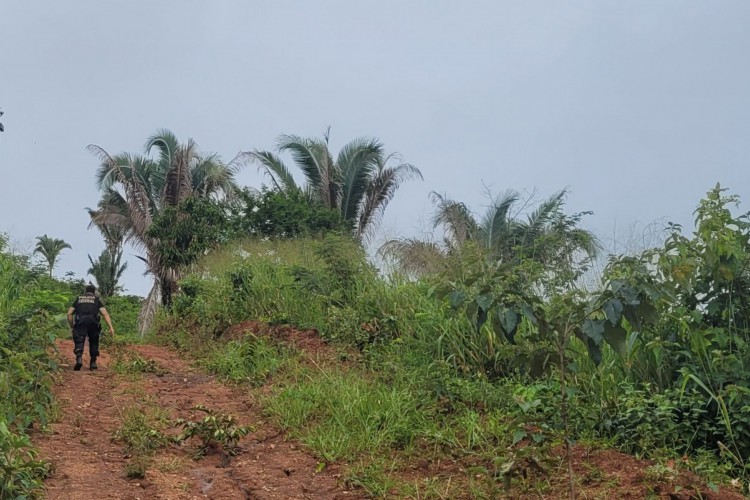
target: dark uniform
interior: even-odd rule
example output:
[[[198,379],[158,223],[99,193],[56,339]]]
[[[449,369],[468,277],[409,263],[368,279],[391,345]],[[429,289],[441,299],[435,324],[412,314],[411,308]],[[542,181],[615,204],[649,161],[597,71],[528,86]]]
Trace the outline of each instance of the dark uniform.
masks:
[[[105,307],[99,298],[94,293],[86,293],[77,297],[72,306],[74,308],[75,320],[73,331],[74,348],[74,352],[77,357],[82,356],[87,336],[89,340],[89,352],[91,360],[95,361],[99,354],[99,341],[101,330],[99,318],[100,316],[100,308]]]

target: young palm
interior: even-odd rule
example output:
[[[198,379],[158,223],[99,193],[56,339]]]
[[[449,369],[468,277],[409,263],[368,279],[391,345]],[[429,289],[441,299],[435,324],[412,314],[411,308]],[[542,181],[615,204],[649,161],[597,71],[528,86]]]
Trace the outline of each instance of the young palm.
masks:
[[[38,253],[47,261],[49,276],[52,277],[53,270],[62,250],[72,248],[65,240],[48,237],[45,233],[45,235],[37,237],[37,244],[34,250],[34,253]]]
[[[396,154],[385,155],[382,143],[372,138],[355,139],[344,146],[334,160],[329,147],[328,131],[322,139],[283,135],[278,140],[277,151],[290,153],[295,163],[303,173],[307,184],[303,187],[298,186],[289,169],[278,155],[267,151],[253,151],[244,154],[269,175],[274,186],[279,189],[292,189],[304,191],[314,200],[340,212],[343,220],[347,222],[358,240],[362,240],[371,234],[402,181],[416,178],[423,179],[420,171],[412,165],[401,162]]]
[[[398,239],[389,241],[380,248],[380,254],[392,260],[403,271],[417,276],[445,269],[448,256],[459,254],[470,241],[481,249],[488,259],[507,262],[531,259],[550,267],[568,265],[573,266],[579,255],[583,254],[585,260],[595,257],[598,247],[595,237],[590,232],[576,227],[582,214],[567,216],[562,209],[566,192],[562,191],[543,201],[524,221],[517,212],[524,210],[515,208],[521,199],[519,193],[511,190],[494,199],[478,221],[465,205],[433,192],[431,196],[436,208],[432,219],[433,227],[442,229],[444,236],[442,245],[414,239]]]
[[[87,272],[92,276],[96,282],[99,293],[104,297],[109,297],[113,295],[120,289],[119,282],[122,275],[127,268],[127,263],[121,263],[122,254],[122,250],[113,251],[109,249],[105,249],[95,261],[89,254],[88,256],[91,266]]]

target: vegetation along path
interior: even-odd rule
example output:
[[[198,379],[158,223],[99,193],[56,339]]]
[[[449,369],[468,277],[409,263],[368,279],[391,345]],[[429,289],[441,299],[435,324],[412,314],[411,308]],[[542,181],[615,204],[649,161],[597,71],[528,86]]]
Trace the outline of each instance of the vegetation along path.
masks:
[[[63,369],[54,387],[59,407],[57,422],[34,437],[42,458],[52,464],[52,472],[46,481],[47,499],[111,498],[126,499],[244,499],[304,498],[325,499],[352,499],[369,497],[365,489],[348,489],[347,471],[331,463],[325,465],[264,420],[254,398],[254,391],[266,391],[269,387],[227,386],[189,364],[168,348],[151,345],[111,345],[101,354],[99,371],[72,371],[71,341],[60,340],[56,343],[63,359]],[[712,491],[690,474],[676,471],[667,464],[656,478],[654,463],[606,449],[596,450],[577,445],[572,454],[579,498],[685,498],[742,499],[738,493],[725,489]],[[401,480],[421,485],[427,480],[443,485],[429,495],[405,495],[412,498],[497,498],[470,494],[464,485],[477,473],[461,459],[419,464],[395,473]],[[203,442],[197,432],[189,439],[179,440],[181,422],[205,422],[207,418],[220,423],[208,430],[220,429],[229,433],[246,425],[253,427],[247,435],[238,434],[238,448],[230,455],[228,441],[213,444],[199,454]],[[310,359],[333,355],[314,333],[281,328],[272,335],[293,346]],[[561,462],[559,467],[552,467],[543,492],[536,488],[507,492],[509,498],[559,498],[568,496],[567,476]],[[375,495],[401,499],[404,495],[396,490]],[[254,322],[232,330],[259,329]],[[197,408],[200,404],[213,412],[209,415]],[[236,416],[236,421],[222,420],[222,416]]]
[[[55,389],[62,415],[48,433],[35,436],[41,456],[53,464],[53,472],[46,482],[48,499],[84,499],[98,498],[149,499],[164,498],[173,499],[212,498],[218,499],[327,498],[359,498],[358,493],[340,489],[336,468],[320,469],[317,461],[290,442],[285,442],[278,432],[262,424],[262,419],[245,393],[225,386],[197,371],[171,351],[161,346],[128,346],[128,351],[102,352],[98,371],[72,371],[72,365],[64,367]],[[212,410],[237,417],[239,425],[252,424],[254,430],[240,440],[238,453],[231,457],[219,446],[211,446],[202,459],[194,460],[196,450],[202,445],[200,439],[194,438],[178,446],[167,438],[179,434],[172,424],[179,418],[200,422],[204,414],[194,409],[197,405],[204,405]],[[72,342],[59,340],[58,346],[65,360],[72,363]]]

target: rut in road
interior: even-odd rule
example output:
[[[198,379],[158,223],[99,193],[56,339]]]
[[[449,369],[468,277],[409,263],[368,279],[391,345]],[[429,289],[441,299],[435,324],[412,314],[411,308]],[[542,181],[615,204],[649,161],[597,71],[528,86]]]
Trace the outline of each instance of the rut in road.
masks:
[[[154,361],[160,368],[160,374],[146,373],[138,377],[121,376],[111,371],[112,355],[103,351],[99,359],[99,370],[90,372],[84,356],[84,370],[73,372],[72,341],[58,341],[58,348],[66,362],[54,390],[63,414],[58,422],[51,425],[51,432],[37,434],[34,439],[42,457],[53,464],[53,472],[46,482],[47,498],[67,500],[101,498],[134,499],[186,499],[201,498],[224,499],[313,499],[345,499],[364,498],[360,492],[341,488],[336,466],[318,472],[318,461],[291,442],[286,442],[276,429],[264,422],[259,410],[252,402],[247,389],[226,386],[195,369],[168,348],[149,345],[127,346],[142,358]],[[193,407],[199,404],[235,416],[241,425],[252,425],[254,431],[240,441],[241,453],[230,459],[218,450],[197,461],[192,458],[195,447],[171,445],[157,451],[143,479],[126,479],[125,468],[134,457],[126,455],[123,444],[112,439],[122,424],[123,411],[136,405],[145,412],[154,407],[166,412],[170,419],[191,417]]]

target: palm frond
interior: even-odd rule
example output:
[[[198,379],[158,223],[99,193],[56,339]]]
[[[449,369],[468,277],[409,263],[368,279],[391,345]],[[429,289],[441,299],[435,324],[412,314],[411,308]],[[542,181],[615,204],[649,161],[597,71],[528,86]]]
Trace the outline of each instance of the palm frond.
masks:
[[[206,157],[200,157],[198,161],[192,168],[193,192],[205,198],[229,199],[234,197],[240,189],[235,180],[234,175],[228,167],[222,163],[218,155],[213,154]]]
[[[192,194],[193,190],[193,183],[191,166],[197,156],[195,142],[190,138],[185,145],[178,147],[177,151],[172,154],[172,162],[166,170],[165,179],[160,198],[165,206],[175,206]]]
[[[431,199],[436,208],[431,220],[434,228],[441,227],[445,233],[450,247],[461,247],[468,241],[475,237],[478,225],[476,221],[468,208],[465,204],[450,199],[446,196],[433,191],[429,194]]]
[[[95,261],[89,254],[88,256],[91,266],[86,273],[93,276],[100,294],[104,297],[108,297],[114,295],[120,288],[118,284],[122,275],[127,268],[127,263],[121,264],[122,250],[112,251],[105,249]]]
[[[420,240],[412,238],[389,240],[379,248],[378,253],[384,258],[389,261],[394,262],[399,270],[409,275],[417,277],[438,272],[444,269],[446,262],[446,253],[439,245],[434,242]]]
[[[356,237],[360,240],[370,235],[373,229],[380,221],[388,204],[395,194],[403,181],[414,179],[423,180],[421,172],[411,164],[401,163],[393,167],[387,166],[388,160],[396,156],[390,155],[385,158],[381,158],[374,176],[369,181],[364,198],[359,210],[359,219],[356,229]]]
[[[564,203],[565,196],[567,195],[567,190],[562,190],[555,193],[541,203],[527,218],[526,225],[530,234],[539,234],[545,226],[548,225],[561,210]]]
[[[258,169],[262,171],[270,177],[275,187],[280,190],[293,189],[298,189],[297,185],[291,173],[284,164],[280,157],[271,152],[255,150],[244,153],[250,161],[258,164]]]
[[[146,154],[150,154],[153,148],[157,148],[159,155],[159,162],[162,166],[162,170],[166,171],[172,164],[176,155],[181,147],[178,139],[174,133],[167,129],[159,129],[156,133],[152,134],[147,140],[144,146],[144,150]]]
[[[508,190],[499,196],[494,198],[491,204],[487,209],[479,225],[478,239],[485,248],[494,249],[500,245],[502,240],[510,236],[510,211],[513,206],[520,198],[520,194],[513,190]]]
[[[360,138],[352,141],[345,145],[339,153],[336,163],[337,168],[341,173],[341,197],[340,204],[342,219],[351,220],[357,217],[358,213],[369,184],[378,167],[378,163],[382,161],[383,146],[376,139]]]
[[[293,158],[305,176],[308,184],[319,193],[320,201],[329,208],[338,208],[339,201],[337,196],[339,176],[328,149],[327,142],[316,139],[303,138],[292,135],[281,135],[277,142],[277,148],[279,152],[290,152]]]

